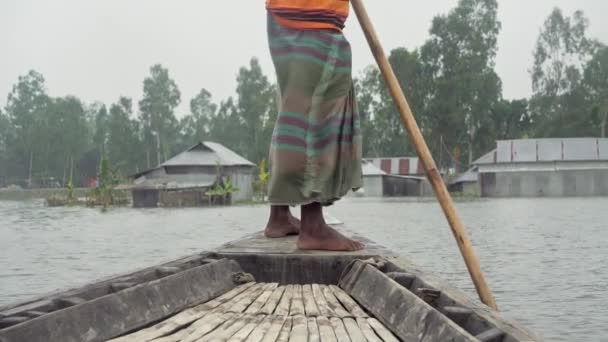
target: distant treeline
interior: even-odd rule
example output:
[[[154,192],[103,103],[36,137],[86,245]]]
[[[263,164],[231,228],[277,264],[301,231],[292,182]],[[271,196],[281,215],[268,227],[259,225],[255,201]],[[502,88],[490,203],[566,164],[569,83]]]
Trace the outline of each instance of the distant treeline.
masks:
[[[431,149],[442,168],[463,169],[474,159],[491,150],[498,139],[537,137],[605,136],[608,124],[608,48],[602,43],[587,36],[588,20],[580,10],[567,17],[556,7],[545,21],[533,52],[534,62],[530,69],[533,94],[529,99],[507,100],[502,97],[502,81],[495,71],[495,60],[501,24],[497,18],[497,0],[460,0],[456,8],[433,19],[429,38],[421,47],[412,49],[398,48],[390,52],[390,60]],[[179,89],[166,67],[153,65],[143,83],[143,96],[138,102],[122,97],[112,104],[95,103],[86,104],[74,96],[54,97],[48,96],[44,76],[34,70],[19,78],[8,96],[4,110],[0,109],[0,186],[32,179],[53,179],[64,185],[71,176],[78,186],[96,175],[100,158],[106,155],[123,176],[152,167],[200,140],[218,141],[256,163],[266,157],[277,112],[276,88],[263,73],[257,60],[253,58],[249,64],[239,70],[235,95],[217,104],[204,87],[190,102],[190,112],[178,119],[175,112],[182,99]],[[413,155],[414,151],[401,126],[398,115],[376,66],[369,66],[355,79],[360,113],[363,119],[364,155],[370,157]],[[512,50],[513,55],[529,52]]]

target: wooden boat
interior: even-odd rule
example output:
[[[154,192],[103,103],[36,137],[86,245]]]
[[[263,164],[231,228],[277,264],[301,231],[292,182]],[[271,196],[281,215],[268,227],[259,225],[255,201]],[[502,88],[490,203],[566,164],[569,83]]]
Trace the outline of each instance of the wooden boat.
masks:
[[[311,252],[295,250],[295,237],[270,240],[256,234],[211,250],[153,267],[99,281],[82,287],[54,293],[38,298],[0,308],[0,341],[7,342],[153,341],[157,342],[180,341],[329,341],[333,342],[458,341],[538,341],[539,337],[517,324],[506,320],[495,311],[472,300],[437,277],[424,272],[396,254],[366,239],[366,250],[351,253]]]

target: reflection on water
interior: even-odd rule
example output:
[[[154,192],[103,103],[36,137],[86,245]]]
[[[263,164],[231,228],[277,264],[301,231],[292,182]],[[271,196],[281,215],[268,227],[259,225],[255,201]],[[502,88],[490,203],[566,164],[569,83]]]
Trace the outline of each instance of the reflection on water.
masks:
[[[576,340],[597,341],[608,337],[608,206],[608,199],[522,199],[469,201],[458,204],[459,211],[468,227],[472,240],[501,310],[508,317],[515,319],[541,333],[547,340],[564,341]],[[202,209],[151,210],[117,209],[103,214],[99,210],[80,208],[45,208],[40,201],[24,202],[0,202],[0,305],[57,289],[83,284],[98,278],[147,266],[210,248],[260,229],[265,223],[266,208],[262,206]],[[474,296],[473,288],[438,205],[433,201],[347,199],[330,208],[330,213],[346,222],[349,228],[407,256],[425,269],[435,272]]]

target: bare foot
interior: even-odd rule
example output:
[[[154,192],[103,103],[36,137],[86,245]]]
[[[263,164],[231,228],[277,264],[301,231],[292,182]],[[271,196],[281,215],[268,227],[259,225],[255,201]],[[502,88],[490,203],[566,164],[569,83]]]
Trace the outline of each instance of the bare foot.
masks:
[[[300,221],[292,215],[289,211],[288,207],[272,207],[270,217],[264,232],[264,235],[269,238],[279,238],[284,237],[290,235],[295,235],[299,234],[300,230]]]
[[[297,244],[298,249],[305,250],[316,250],[339,251],[355,251],[363,249],[365,245],[360,242],[350,239],[340,233],[326,224],[322,226],[311,229],[302,229],[302,230],[298,239]]]

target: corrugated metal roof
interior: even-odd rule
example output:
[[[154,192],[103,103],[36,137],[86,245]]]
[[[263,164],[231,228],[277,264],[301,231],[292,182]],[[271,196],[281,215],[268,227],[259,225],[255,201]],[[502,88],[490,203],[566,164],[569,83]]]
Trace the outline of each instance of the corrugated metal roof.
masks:
[[[216,175],[198,174],[187,174],[185,175],[170,175],[160,178],[147,178],[143,176],[135,180],[135,181],[131,188],[140,189],[158,189],[169,190],[184,189],[197,188],[212,187],[216,180]]]
[[[219,163],[222,166],[254,166],[256,165],[222,145],[214,142],[200,142],[187,150],[164,162],[161,166],[214,166]]]
[[[531,139],[509,140],[497,141],[497,148],[477,160],[472,164],[476,165],[510,163],[529,163],[544,162],[567,161],[608,161],[608,139],[602,138],[560,138],[558,139]]]
[[[473,183],[478,181],[478,169],[477,167],[473,167],[464,173],[455,178],[448,183],[451,185],[461,183]]]

